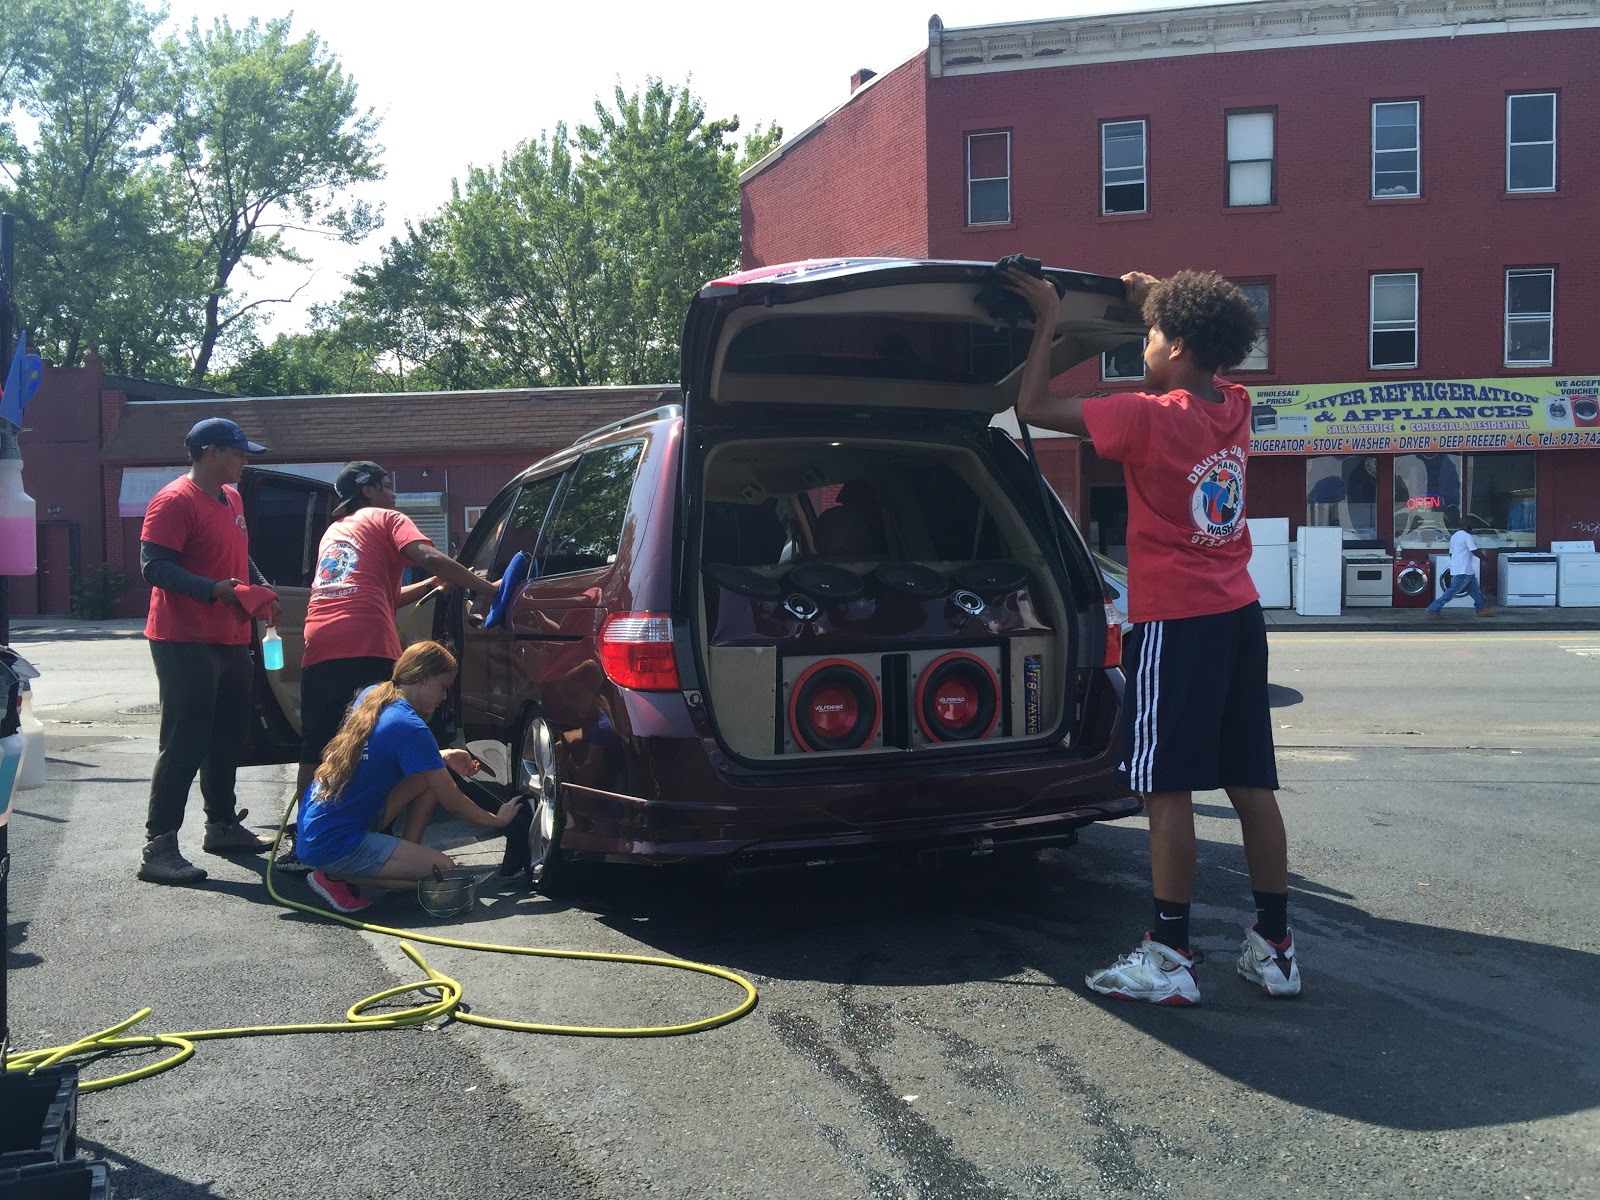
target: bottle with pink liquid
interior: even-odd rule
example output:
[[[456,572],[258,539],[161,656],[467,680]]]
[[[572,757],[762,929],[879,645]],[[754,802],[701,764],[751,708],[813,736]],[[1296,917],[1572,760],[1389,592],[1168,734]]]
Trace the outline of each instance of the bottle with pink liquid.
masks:
[[[37,569],[37,531],[34,499],[23,490],[21,451],[9,446],[0,451],[0,575],[9,576],[34,575]]]

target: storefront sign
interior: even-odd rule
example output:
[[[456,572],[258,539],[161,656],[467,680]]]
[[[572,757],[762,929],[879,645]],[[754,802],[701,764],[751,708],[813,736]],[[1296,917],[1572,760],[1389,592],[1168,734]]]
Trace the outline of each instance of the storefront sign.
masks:
[[[1600,447],[1600,378],[1549,378],[1422,380],[1253,388],[1251,454],[1340,454],[1386,452],[1469,452]]]

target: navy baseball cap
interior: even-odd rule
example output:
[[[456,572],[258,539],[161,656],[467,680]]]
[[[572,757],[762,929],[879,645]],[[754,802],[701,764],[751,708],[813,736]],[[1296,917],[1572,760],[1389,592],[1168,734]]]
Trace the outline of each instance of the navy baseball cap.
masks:
[[[212,446],[242,449],[253,454],[264,453],[267,448],[249,440],[241,427],[233,421],[222,418],[209,418],[201,421],[194,425],[186,436],[186,443],[193,451]]]

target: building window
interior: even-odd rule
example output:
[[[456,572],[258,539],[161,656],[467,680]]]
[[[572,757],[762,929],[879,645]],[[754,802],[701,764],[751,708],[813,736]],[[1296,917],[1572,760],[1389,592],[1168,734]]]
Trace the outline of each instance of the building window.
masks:
[[[967,134],[967,165],[968,225],[1008,223],[1011,219],[1010,188],[1010,164],[1011,136],[1009,131]]]
[[[1142,380],[1146,374],[1143,354],[1148,340],[1142,339],[1123,344],[1102,354],[1102,378],[1107,381]]]
[[[1110,214],[1143,212],[1147,210],[1147,177],[1146,122],[1142,120],[1102,123],[1102,152],[1103,214]]]
[[[1420,197],[1420,101],[1376,103],[1372,104],[1372,196],[1377,199]]]
[[[1228,206],[1250,206],[1269,205],[1275,203],[1274,153],[1275,113],[1269,112],[1231,113],[1227,115],[1228,197]]]
[[[1270,308],[1270,283],[1240,283],[1239,288],[1249,302],[1257,318],[1258,332],[1256,340],[1249,353],[1235,369],[1239,371],[1270,371],[1269,338]]]
[[[1418,274],[1414,273],[1373,274],[1370,283],[1370,366],[1375,369],[1416,367],[1418,363]]]
[[[1507,102],[1507,190],[1511,192],[1552,191],[1556,186],[1556,95],[1551,93],[1509,95]]]
[[[1459,520],[1464,497],[1470,531],[1481,549],[1529,547],[1535,544],[1536,496],[1536,453],[1532,451],[1499,451],[1491,453],[1467,455],[1440,453],[1397,455],[1394,460],[1395,534],[1397,547],[1445,553]]]
[[[1516,269],[1506,271],[1505,332],[1505,366],[1550,366],[1553,362],[1553,319],[1554,269]]]
[[[1307,458],[1306,524],[1313,526],[1333,526],[1342,528],[1342,541],[1376,539],[1377,487],[1378,464],[1375,455],[1330,455]]]

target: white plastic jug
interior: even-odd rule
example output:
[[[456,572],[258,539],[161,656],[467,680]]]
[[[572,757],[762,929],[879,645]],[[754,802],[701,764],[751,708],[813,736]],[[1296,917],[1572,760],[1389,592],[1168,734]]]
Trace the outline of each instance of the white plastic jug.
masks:
[[[18,790],[29,790],[41,787],[46,783],[46,764],[45,725],[31,711],[31,688],[24,682],[20,699],[20,724],[19,733],[23,739],[23,752],[19,775]]]
[[[0,575],[15,576],[35,574],[37,569],[37,529],[35,521],[35,502],[24,490],[22,476],[22,462],[19,454],[15,457],[0,457]]]

